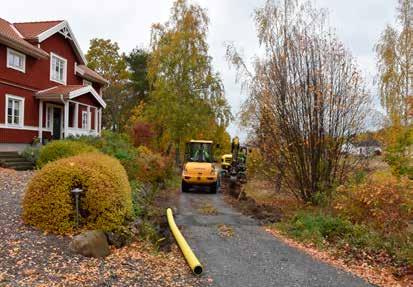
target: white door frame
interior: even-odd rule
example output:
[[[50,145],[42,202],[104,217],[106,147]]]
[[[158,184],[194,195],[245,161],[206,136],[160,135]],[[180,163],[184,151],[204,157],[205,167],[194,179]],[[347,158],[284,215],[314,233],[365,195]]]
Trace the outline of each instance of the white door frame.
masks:
[[[52,136],[53,136],[53,117],[54,109],[60,109],[61,113],[61,122],[60,139],[63,139],[64,127],[63,121],[64,121],[64,114],[63,106],[58,105],[50,103],[46,103],[46,128],[50,131]],[[50,120],[50,125],[48,128],[47,125],[48,120],[49,116],[48,111],[48,107],[51,107],[52,109],[52,116]]]

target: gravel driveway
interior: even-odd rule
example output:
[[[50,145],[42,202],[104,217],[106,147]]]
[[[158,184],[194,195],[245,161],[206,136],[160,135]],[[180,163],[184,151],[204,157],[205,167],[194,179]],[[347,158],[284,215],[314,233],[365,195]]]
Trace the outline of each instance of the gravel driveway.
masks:
[[[236,286],[258,286],[263,287],[284,286],[371,286],[361,279],[321,262],[316,261],[308,255],[288,246],[263,230],[256,221],[241,214],[225,203],[222,194],[194,193],[183,193],[180,198],[180,205],[176,219],[189,243],[204,266],[205,276],[211,278],[213,286],[231,287]]]
[[[130,286],[144,287],[177,286],[202,286],[202,278],[198,278],[192,275],[177,248],[168,253],[155,253],[141,242],[134,243],[124,248],[112,250],[112,254],[104,259],[87,258],[70,252],[68,246],[70,241],[70,237],[56,236],[47,234],[23,224],[20,214],[21,210],[20,204],[27,184],[34,172],[19,172],[0,168],[0,287],[21,287],[46,286],[79,287],[83,286],[92,287],[117,286],[121,287]]]

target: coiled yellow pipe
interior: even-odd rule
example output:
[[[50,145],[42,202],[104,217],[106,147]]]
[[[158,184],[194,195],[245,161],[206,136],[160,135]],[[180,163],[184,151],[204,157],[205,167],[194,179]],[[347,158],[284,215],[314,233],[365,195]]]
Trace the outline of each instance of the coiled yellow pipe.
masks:
[[[167,208],[167,218],[170,229],[175,238],[177,243],[181,250],[187,262],[194,274],[198,275],[202,274],[203,270],[203,268],[201,264],[195,255],[185,239],[180,231],[177,226],[174,220],[173,215],[171,208]]]

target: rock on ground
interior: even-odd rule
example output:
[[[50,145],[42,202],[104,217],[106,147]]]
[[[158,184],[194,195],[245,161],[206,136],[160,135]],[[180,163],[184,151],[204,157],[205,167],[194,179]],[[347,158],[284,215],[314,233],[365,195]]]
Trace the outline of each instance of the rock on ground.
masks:
[[[71,250],[75,253],[80,254],[87,257],[92,257],[99,258],[108,256],[110,253],[108,242],[105,233],[101,231],[97,230],[93,230],[91,231],[87,231],[78,235],[73,238],[69,246]]]

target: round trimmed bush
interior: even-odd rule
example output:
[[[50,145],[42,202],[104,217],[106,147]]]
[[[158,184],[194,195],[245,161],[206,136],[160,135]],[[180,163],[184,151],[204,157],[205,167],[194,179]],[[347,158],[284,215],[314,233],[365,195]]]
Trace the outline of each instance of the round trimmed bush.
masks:
[[[74,197],[70,191],[77,187],[83,189],[80,199],[80,228],[85,229],[97,229],[105,231],[111,231],[116,229],[132,216],[132,201],[131,190],[125,170],[117,159],[98,153],[90,153],[62,159],[49,163],[34,175],[27,188],[23,201],[23,219],[25,223],[53,233],[62,234],[72,232],[75,226],[75,218],[76,214]]]
[[[39,157],[37,161],[37,167],[41,168],[48,163],[59,159],[77,155],[85,153],[97,152],[98,150],[92,146],[82,142],[71,140],[57,140],[49,143],[41,148],[40,151]]]

